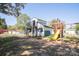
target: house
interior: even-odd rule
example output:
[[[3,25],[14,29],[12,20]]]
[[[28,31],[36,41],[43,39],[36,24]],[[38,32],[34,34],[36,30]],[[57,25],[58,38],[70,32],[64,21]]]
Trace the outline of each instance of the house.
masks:
[[[31,29],[30,34],[31,32],[32,36],[47,36],[51,34],[52,29],[48,26],[47,27],[47,22],[44,20],[36,18],[32,18],[31,21],[31,27],[30,31]]]
[[[75,30],[76,23],[71,23],[73,24],[66,24],[64,31],[65,34],[74,35],[76,35],[76,28]]]

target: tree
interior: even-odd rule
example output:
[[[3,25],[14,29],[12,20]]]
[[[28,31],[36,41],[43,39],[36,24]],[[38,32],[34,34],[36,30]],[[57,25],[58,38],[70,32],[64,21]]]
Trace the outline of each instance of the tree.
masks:
[[[14,16],[16,17],[20,15],[21,12],[20,11],[23,7],[24,9],[25,4],[23,3],[0,3],[0,13],[1,13]]]
[[[77,35],[78,34],[79,28],[79,24],[76,24],[75,28],[76,30]]]
[[[7,29],[7,23],[6,25],[5,19],[1,19],[0,17],[0,29]]]
[[[8,29],[9,30],[15,30],[16,29],[16,25],[15,25],[10,26],[9,24]]]
[[[17,18],[21,13],[21,11],[20,10],[25,7],[25,3],[0,3],[0,13],[4,13],[3,14],[15,16]]]
[[[76,30],[79,30],[79,24],[76,24]]]
[[[25,29],[25,28],[30,27],[30,17],[25,14],[22,14],[18,16],[17,19],[17,24],[16,24],[18,29],[26,30]]]
[[[54,24],[59,22],[60,21],[57,17],[57,19],[53,19],[49,24],[49,26],[53,28],[53,26]]]

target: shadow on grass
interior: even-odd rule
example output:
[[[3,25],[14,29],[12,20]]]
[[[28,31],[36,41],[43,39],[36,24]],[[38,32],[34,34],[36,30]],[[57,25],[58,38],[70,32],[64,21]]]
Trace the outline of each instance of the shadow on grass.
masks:
[[[60,45],[58,44],[53,45],[54,43],[51,44],[51,45],[44,47],[42,47],[46,45],[44,44],[48,43],[48,44],[50,43],[44,40],[40,40],[33,38],[29,38],[23,37],[25,38],[15,37],[9,37],[1,38],[0,36],[0,55],[3,56],[25,56],[23,55],[28,56],[78,56],[79,54],[79,49],[76,47],[72,48],[65,44],[68,42],[64,42],[66,43]]]
[[[0,36],[0,55],[2,56],[13,55],[17,56],[15,55],[21,55],[21,51],[22,52],[27,49],[28,50],[29,49],[30,51],[31,48],[28,47],[32,47],[32,49],[34,48],[38,48],[36,49],[40,48],[41,45],[42,44],[37,41],[34,41],[34,38],[32,41],[32,38],[27,38],[13,37],[9,37],[1,38]]]

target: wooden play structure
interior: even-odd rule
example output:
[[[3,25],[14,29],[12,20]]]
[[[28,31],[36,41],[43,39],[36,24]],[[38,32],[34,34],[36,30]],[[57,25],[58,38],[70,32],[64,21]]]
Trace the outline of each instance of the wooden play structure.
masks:
[[[63,27],[64,29],[63,23],[59,20],[56,21],[58,22],[53,23],[52,27],[54,30],[54,34],[52,38],[54,40],[56,40],[63,37]]]

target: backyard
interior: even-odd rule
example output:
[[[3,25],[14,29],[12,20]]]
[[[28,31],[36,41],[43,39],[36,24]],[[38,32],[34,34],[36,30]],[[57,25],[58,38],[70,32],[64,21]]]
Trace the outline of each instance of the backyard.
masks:
[[[9,35],[4,37],[4,35],[3,35],[1,36],[0,37],[0,55],[3,56],[78,56],[79,54],[79,42],[78,44],[79,40],[78,39],[74,41],[75,40],[67,41],[62,39],[60,40],[54,40],[56,41],[52,40],[45,40],[42,38],[35,38],[29,37],[31,38],[24,36],[20,37],[22,36],[9,36]]]
[[[45,3],[40,3],[34,4],[30,3],[26,4],[28,3],[0,3],[0,56],[79,56],[79,15],[78,17],[79,12],[77,11],[79,11],[78,6],[79,8],[79,4],[59,4],[55,3],[55,4],[50,3],[49,5],[49,3],[43,4]],[[73,9],[71,8],[73,5]]]

